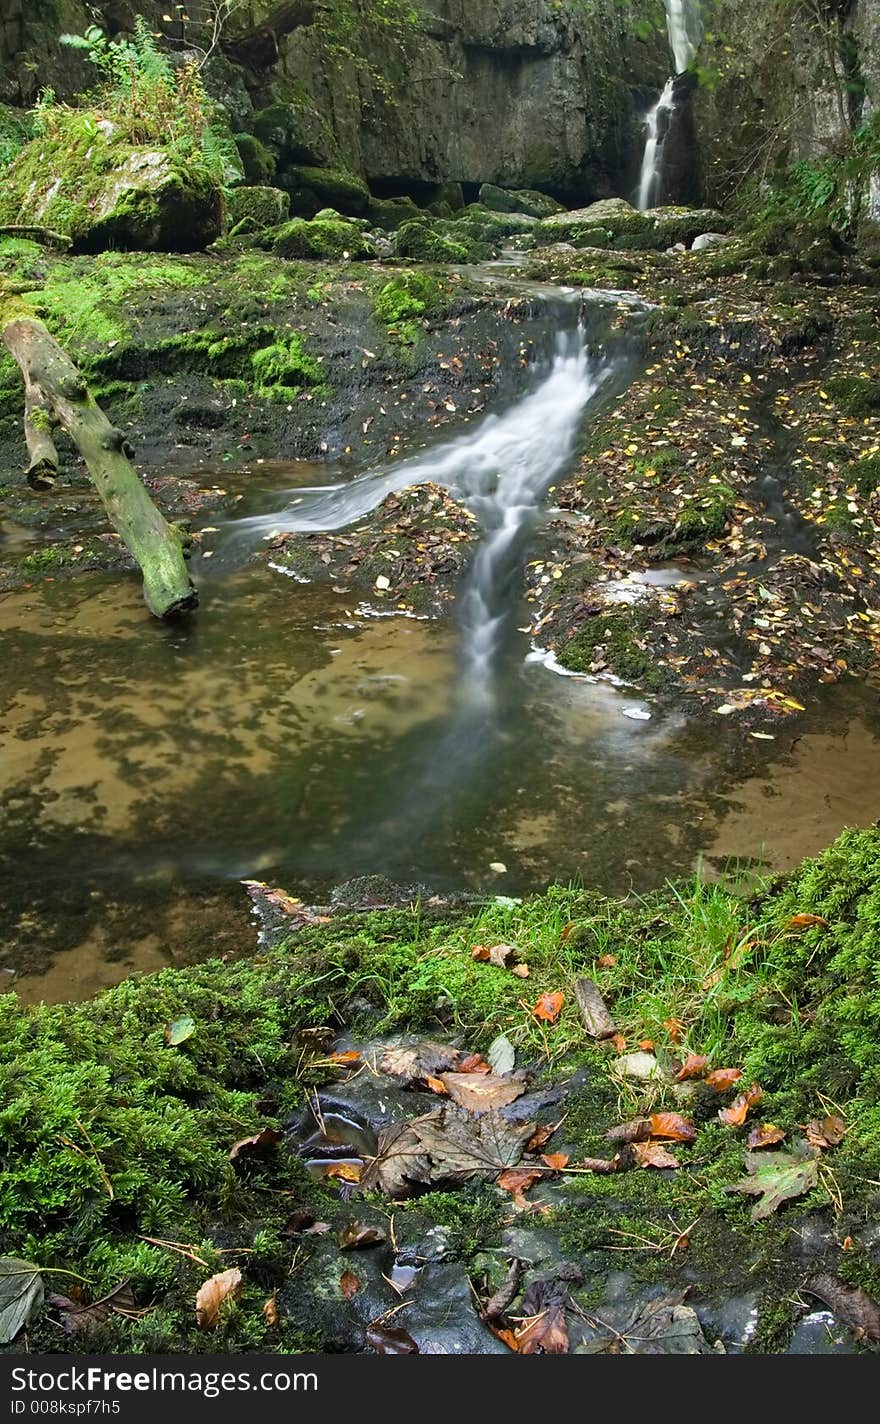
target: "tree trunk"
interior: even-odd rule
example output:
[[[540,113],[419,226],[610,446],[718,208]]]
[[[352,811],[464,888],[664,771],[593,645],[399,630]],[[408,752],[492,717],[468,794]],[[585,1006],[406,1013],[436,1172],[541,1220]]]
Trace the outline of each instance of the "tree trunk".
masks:
[[[164,619],[196,606],[198,600],[184,561],[182,541],[155,506],[128,458],[128,446],[123,432],[113,427],[92,397],[80,372],[41,322],[29,316],[17,316],[3,327],[3,341],[22,370],[25,384],[25,432],[30,458],[28,480],[35,488],[51,488],[59,465],[51,433],[53,424],[61,424],[79,448],[111,522],[143,572],[145,603],[154,615]]]

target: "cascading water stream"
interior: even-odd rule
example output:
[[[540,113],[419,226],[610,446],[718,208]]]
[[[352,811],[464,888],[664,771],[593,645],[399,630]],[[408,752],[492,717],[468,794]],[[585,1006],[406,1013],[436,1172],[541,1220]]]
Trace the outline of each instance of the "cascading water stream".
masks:
[[[676,78],[687,70],[695,56],[702,37],[702,28],[698,8],[698,0],[665,0],[669,42],[674,62],[674,73],[668,80],[657,102],[646,115],[646,138],[636,202],[640,211],[646,211],[655,204],[663,169],[663,152],[665,140],[676,105]]]

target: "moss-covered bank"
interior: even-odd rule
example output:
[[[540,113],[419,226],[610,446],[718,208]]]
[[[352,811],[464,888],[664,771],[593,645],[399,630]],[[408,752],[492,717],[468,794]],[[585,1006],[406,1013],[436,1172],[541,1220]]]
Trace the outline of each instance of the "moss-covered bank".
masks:
[[[524,902],[492,903],[476,914],[414,904],[400,910],[337,913],[273,950],[232,966],[217,962],[128,981],[85,1005],[20,1009],[12,994],[0,1000],[0,1080],[3,1088],[0,1250],[39,1263],[55,1290],[75,1280],[82,1300],[97,1300],[127,1280],[137,1301],[133,1315],[111,1315],[75,1343],[90,1350],[303,1349],[327,1344],[296,1311],[268,1324],[261,1306],[292,1274],[308,1290],[310,1256],[323,1247],[301,1227],[317,1215],[332,1224],[384,1207],[381,1192],[349,1204],[310,1177],[286,1141],[230,1162],[231,1144],[295,1115],[310,1085],[343,1081],[350,1070],[328,1058],[328,1041],[343,1028],[353,1041],[401,1030],[452,1038],[468,1051],[483,1051],[502,1032],[538,1079],[568,1079],[559,1138],[571,1161],[610,1154],[604,1131],[646,1106],[683,1108],[674,1085],[638,1086],[620,1077],[606,1051],[585,1037],[571,991],[572,976],[586,973],[598,983],[628,1050],[649,1038],[660,1065],[689,1052],[707,1054],[710,1068],[736,1067],[765,1090],[759,1115],[797,1140],[806,1121],[832,1110],[845,1118],[844,1142],[822,1159],[813,1191],[760,1224],[753,1222],[741,1195],[728,1190],[743,1174],[744,1131],[717,1122],[718,1094],[698,1086],[685,1107],[699,1128],[696,1144],[676,1146],[682,1170],[572,1177],[546,1213],[520,1218],[552,1244],[561,1232],[566,1252],[600,1279],[618,1268],[621,1233],[634,1232],[649,1243],[692,1224],[679,1251],[644,1250],[626,1263],[638,1279],[693,1285],[697,1302],[750,1285],[773,1309],[785,1306],[786,1328],[764,1348],[783,1348],[794,1321],[787,1299],[806,1274],[799,1233],[808,1212],[827,1220],[819,1254],[823,1268],[877,1290],[876,1247],[871,1229],[880,1172],[880,996],[876,987],[880,919],[880,831],[848,832],[786,882],[765,885],[749,898],[698,883],[626,903],[563,887]],[[429,1220],[458,1223],[457,1248],[472,1263],[511,1218],[510,1198],[489,1186],[426,1196],[414,1204]],[[243,1292],[211,1335],[195,1329],[194,1294],[202,1278],[234,1265],[243,1270]],[[530,970],[528,981],[472,957],[472,946],[514,943]],[[65,1348],[49,1307],[27,1331],[30,1349]],[[560,991],[567,997],[556,1023],[541,1023],[528,1010],[542,992]]]

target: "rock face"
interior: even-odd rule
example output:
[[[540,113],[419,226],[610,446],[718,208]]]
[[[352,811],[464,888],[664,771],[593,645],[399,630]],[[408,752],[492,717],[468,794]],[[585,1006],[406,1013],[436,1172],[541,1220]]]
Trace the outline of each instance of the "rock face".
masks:
[[[253,132],[274,158],[276,169],[249,172],[250,182],[272,182],[292,193],[296,212],[297,167],[320,168],[369,180],[376,196],[425,196],[427,189],[450,181],[471,185],[470,200],[484,182],[510,189],[540,189],[572,203],[631,189],[642,147],[642,114],[664,81],[669,63],[665,28],[658,21],[656,0],[593,0],[589,7],[572,0],[414,0],[423,27],[402,45],[393,26],[363,20],[363,32],[347,40],[348,52],[331,52],[306,0],[250,0],[225,38],[225,56],[209,65],[209,81],[240,132]],[[137,9],[179,46],[181,39],[160,0],[108,0],[93,8],[78,0],[9,0],[13,14],[0,22],[0,102],[31,104],[40,85],[53,84],[61,98],[83,88],[93,77],[74,51],[59,48],[58,33],[84,30],[99,10],[109,31],[128,25]]]

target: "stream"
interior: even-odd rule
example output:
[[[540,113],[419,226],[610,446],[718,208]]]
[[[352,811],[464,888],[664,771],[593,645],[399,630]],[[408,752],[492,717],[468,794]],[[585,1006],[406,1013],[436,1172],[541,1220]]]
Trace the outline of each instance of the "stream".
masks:
[[[81,998],[136,971],[253,951],[254,928],[242,879],[265,880],[314,901],[350,877],[377,873],[426,892],[517,895],[574,877],[607,892],[641,891],[693,869],[699,855],[716,871],[731,857],[785,868],[826,843],[845,824],[872,820],[880,797],[876,692],[859,684],[823,689],[802,721],[767,743],[745,745],[735,728],[648,705],[631,690],[588,678],[564,677],[528,642],[521,573],[558,479],[570,469],[591,414],[626,384],[635,356],[626,336],[613,339],[575,300],[553,308],[554,343],[524,374],[520,397],[397,461],[359,473],[306,462],[263,464],[222,480],[233,499],[224,514],[205,515],[202,549],[193,562],[202,605],[190,621],[167,626],[146,619],[136,579],[96,573],[0,595],[0,656],[8,672],[0,693],[2,829],[0,833],[1,973],[25,1000]],[[288,579],[253,552],[278,531],[338,529],[362,518],[392,491],[428,481],[444,486],[471,508],[483,533],[451,615],[432,621],[365,604],[351,588]],[[651,574],[672,584],[684,574],[670,567]]]

